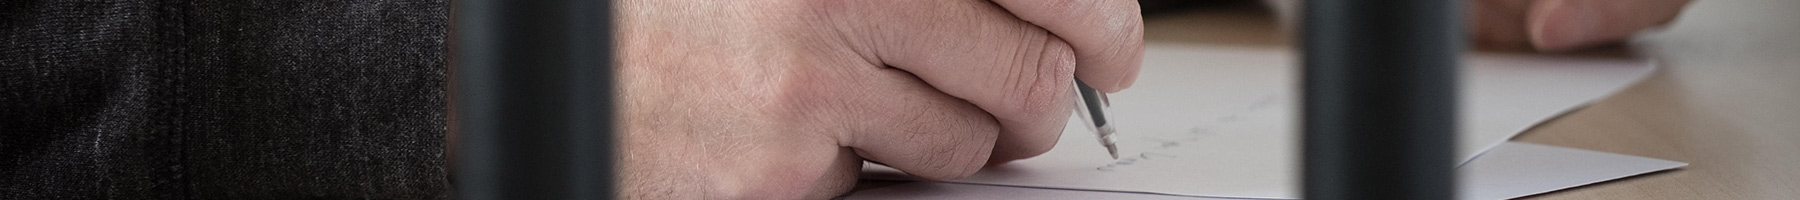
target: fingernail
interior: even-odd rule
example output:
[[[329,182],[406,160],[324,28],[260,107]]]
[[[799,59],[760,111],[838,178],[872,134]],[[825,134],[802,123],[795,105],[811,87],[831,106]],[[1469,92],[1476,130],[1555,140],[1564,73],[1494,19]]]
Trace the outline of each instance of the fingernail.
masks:
[[[1533,44],[1538,50],[1551,51],[1565,50],[1590,44],[1594,41],[1599,20],[1598,13],[1589,12],[1575,1],[1565,0],[1547,0],[1539,2],[1540,6],[1536,6],[1532,21],[1531,35]]]

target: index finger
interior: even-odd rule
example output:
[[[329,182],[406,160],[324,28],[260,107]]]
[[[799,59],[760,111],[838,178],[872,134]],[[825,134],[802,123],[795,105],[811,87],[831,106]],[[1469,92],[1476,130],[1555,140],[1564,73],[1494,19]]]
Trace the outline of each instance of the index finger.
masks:
[[[1540,0],[1532,4],[1526,20],[1532,44],[1540,50],[1555,51],[1569,50],[1598,44],[1622,41],[1641,31],[1666,24],[1674,19],[1691,0]]]
[[[1115,92],[1127,88],[1135,81],[1144,55],[1143,24],[1139,4],[1134,0],[992,0],[1019,18],[1041,27],[1067,42],[1075,50],[1077,64],[1076,77],[1096,89],[1107,92]]]

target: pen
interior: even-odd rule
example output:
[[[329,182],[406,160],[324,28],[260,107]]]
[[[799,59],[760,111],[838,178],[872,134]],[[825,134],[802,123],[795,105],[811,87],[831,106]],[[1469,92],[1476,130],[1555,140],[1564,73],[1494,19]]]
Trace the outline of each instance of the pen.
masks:
[[[1093,131],[1097,134],[1099,142],[1106,148],[1110,156],[1114,159],[1118,159],[1118,152],[1115,144],[1117,139],[1113,138],[1115,129],[1110,125],[1106,119],[1104,109],[1108,104],[1105,94],[1098,91],[1080,80],[1075,81],[1077,93],[1081,100],[1076,106],[1079,111],[1077,112],[1082,118],[1088,126],[1089,130]]]

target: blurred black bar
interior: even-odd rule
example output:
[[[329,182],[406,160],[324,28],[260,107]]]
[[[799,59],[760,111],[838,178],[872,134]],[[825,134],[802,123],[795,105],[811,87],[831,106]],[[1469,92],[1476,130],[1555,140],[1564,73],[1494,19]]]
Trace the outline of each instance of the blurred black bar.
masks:
[[[1310,0],[1304,6],[1303,65],[1304,199],[1455,199],[1454,163],[1458,59],[1463,46],[1459,0]]]
[[[1147,17],[1171,13],[1177,13],[1195,9],[1200,7],[1215,6],[1218,4],[1226,4],[1230,3],[1239,4],[1253,4],[1256,2],[1242,1],[1206,1],[1184,0],[1138,0],[1141,14]]]
[[[453,40],[455,66],[457,109],[462,143],[457,166],[457,199],[608,199],[613,197],[612,100],[611,3],[603,0],[460,0],[453,4]]]

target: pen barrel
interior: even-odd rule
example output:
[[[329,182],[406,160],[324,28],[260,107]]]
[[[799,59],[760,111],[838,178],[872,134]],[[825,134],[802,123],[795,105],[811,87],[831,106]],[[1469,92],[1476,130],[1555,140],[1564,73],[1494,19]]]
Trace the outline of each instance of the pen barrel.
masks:
[[[1457,69],[1463,43],[1458,0],[1316,0],[1306,2],[1303,23],[1303,127],[1304,199],[1455,199],[1454,185]]]
[[[1077,106],[1081,108],[1080,111],[1084,115],[1084,119],[1093,124],[1090,130],[1099,130],[1094,128],[1106,126],[1108,122],[1106,116],[1104,109],[1106,103],[1100,92],[1079,80],[1075,81],[1080,101]]]
[[[1101,145],[1107,149],[1109,155],[1113,158],[1118,158],[1118,150],[1116,144],[1116,139],[1113,128],[1108,124],[1106,111],[1107,100],[1104,95],[1085,83],[1079,80],[1074,81],[1078,101],[1075,106],[1077,107],[1076,112],[1083,122],[1078,122],[1086,125],[1088,131],[1094,132],[1098,136],[1098,140]]]

